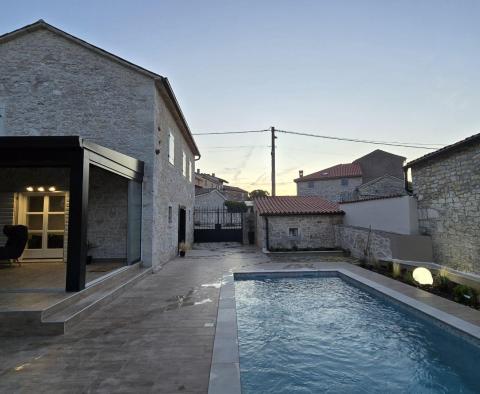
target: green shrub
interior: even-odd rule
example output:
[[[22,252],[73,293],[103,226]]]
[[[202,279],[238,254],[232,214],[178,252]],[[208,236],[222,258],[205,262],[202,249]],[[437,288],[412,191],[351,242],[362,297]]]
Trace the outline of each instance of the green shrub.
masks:
[[[447,293],[451,292],[451,291],[455,284],[449,279],[446,276],[442,275],[438,275],[434,277],[434,281],[433,286],[437,289],[442,292]]]
[[[417,284],[417,283],[413,278],[412,272],[407,270],[403,275],[402,277],[403,281],[411,285],[416,286]]]
[[[454,300],[460,303],[474,307],[476,307],[478,303],[478,298],[477,300],[478,295],[474,288],[464,285],[458,285],[453,288],[453,294]]]

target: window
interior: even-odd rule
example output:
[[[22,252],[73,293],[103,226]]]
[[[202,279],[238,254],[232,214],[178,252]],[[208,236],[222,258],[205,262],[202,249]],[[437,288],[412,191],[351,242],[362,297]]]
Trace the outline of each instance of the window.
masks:
[[[313,189],[314,187],[314,182],[310,181],[309,183],[308,181],[308,188]]]
[[[182,152],[182,171],[184,178],[185,176],[186,178],[188,169],[187,170],[188,164],[186,154],[185,152]]]
[[[194,171],[192,163],[192,161],[189,161],[189,181],[192,182],[192,172]]]
[[[172,206],[169,206],[168,209],[168,223],[170,223],[171,225],[172,221],[172,212],[173,214],[172,210]]]
[[[350,181],[346,178],[342,178],[341,181],[341,185],[344,186],[348,186],[349,182]]]
[[[175,164],[174,161],[175,146],[173,133],[170,130],[169,135],[169,162],[173,165]]]
[[[298,237],[298,228],[289,228],[289,237]]]

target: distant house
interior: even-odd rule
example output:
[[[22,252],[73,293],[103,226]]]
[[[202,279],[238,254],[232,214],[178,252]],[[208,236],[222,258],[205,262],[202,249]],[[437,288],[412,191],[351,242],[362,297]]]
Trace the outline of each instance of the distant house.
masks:
[[[215,173],[209,174],[203,173],[202,174],[198,168],[195,174],[195,187],[200,188],[212,189],[223,190],[224,184],[229,182],[221,178],[215,176]]]
[[[336,203],[314,196],[276,196],[258,198],[254,200],[254,207],[257,245],[263,249],[271,250],[310,249],[327,249],[334,248],[336,243],[334,225],[342,223],[344,213]]]
[[[403,170],[404,157],[389,153],[382,150],[376,150],[368,154],[359,158],[351,163],[336,165],[308,175],[303,176],[303,171],[299,171],[299,177],[293,181],[297,184],[297,196],[318,196],[333,201],[339,201],[355,199],[360,199],[362,195],[390,195],[404,193]]]
[[[238,187],[224,185],[223,189],[223,193],[227,200],[232,201],[236,201],[240,202],[249,200],[248,199],[248,191],[245,190]]]
[[[223,208],[224,204],[227,199],[223,193],[216,189],[210,188],[211,189],[201,188],[195,188],[195,208],[214,209],[219,208]]]
[[[411,169],[413,192],[418,201],[419,231],[423,234],[431,236],[433,244],[433,252],[436,262],[464,271],[480,273],[480,133],[407,163],[405,170]]]

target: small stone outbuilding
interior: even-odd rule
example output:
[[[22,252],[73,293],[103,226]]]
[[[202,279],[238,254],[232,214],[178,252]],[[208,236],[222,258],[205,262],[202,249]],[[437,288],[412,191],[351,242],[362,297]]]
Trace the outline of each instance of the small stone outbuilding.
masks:
[[[335,248],[336,243],[334,226],[343,222],[343,212],[336,203],[314,196],[277,196],[258,198],[254,200],[254,209],[256,225],[256,245],[270,251],[295,250],[322,250]]]

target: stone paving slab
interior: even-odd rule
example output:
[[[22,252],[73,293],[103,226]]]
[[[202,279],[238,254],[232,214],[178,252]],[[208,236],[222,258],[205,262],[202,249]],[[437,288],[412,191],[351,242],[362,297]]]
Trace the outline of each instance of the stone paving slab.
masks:
[[[219,244],[215,245],[202,245],[201,249],[189,251],[187,257],[175,259],[154,274],[150,275],[90,316],[63,337],[44,337],[0,338],[0,393],[170,393],[207,394],[218,306],[231,311],[234,306],[227,292],[219,300],[220,286],[224,275],[236,271],[252,269],[261,270],[299,268],[338,267],[339,262],[273,262],[254,248]],[[390,279],[348,264],[357,273],[386,286],[393,284]],[[476,322],[478,311],[452,308],[451,302],[436,298],[440,307],[461,310],[467,320]],[[406,284],[395,285],[395,290],[417,291]],[[228,354],[219,354],[218,363],[229,361]],[[225,376],[236,376],[239,370],[234,368],[227,371]]]

